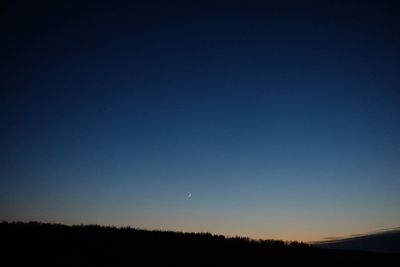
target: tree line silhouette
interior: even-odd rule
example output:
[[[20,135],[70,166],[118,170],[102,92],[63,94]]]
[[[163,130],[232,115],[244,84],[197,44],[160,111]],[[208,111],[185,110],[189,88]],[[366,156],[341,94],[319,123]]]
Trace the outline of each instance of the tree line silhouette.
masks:
[[[346,251],[340,251],[318,248],[299,242],[286,242],[279,240],[255,240],[243,237],[226,237],[222,235],[213,235],[209,233],[194,233],[163,231],[152,231],[126,227],[119,228],[107,226],[91,225],[78,225],[72,226],[34,222],[25,223],[19,222],[0,222],[0,234],[2,242],[3,262],[12,262],[15,266],[20,264],[58,266],[145,266],[160,265],[164,266],[211,265],[257,265],[266,266],[277,263],[287,265],[300,264],[315,265],[360,264],[384,264],[399,260],[399,254],[389,254]]]

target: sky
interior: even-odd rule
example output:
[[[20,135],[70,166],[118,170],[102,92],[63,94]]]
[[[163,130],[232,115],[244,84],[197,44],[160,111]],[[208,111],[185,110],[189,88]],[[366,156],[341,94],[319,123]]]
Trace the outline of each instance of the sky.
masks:
[[[366,232],[400,226],[400,6],[394,1],[135,1],[3,1],[0,13],[0,148],[0,220],[53,222],[69,224],[97,224],[180,231],[209,232],[218,234],[306,241]]]

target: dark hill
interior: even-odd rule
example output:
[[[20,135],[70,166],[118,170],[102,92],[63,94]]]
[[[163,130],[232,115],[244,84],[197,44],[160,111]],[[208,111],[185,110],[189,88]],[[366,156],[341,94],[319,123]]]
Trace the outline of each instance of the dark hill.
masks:
[[[396,253],[400,253],[400,229],[399,228],[375,233],[364,235],[349,237],[350,238],[337,239],[321,242],[315,242],[314,245],[319,247],[333,249],[350,250],[354,250],[376,252]]]
[[[252,240],[245,238],[227,238],[223,236],[206,233],[187,233],[163,231],[149,231],[130,228],[123,228],[105,227],[93,225],[69,226],[56,224],[30,223],[12,223],[2,222],[0,226],[0,232],[2,247],[2,263],[11,262],[8,266],[97,266],[101,265],[114,266],[165,266],[216,265],[221,266],[232,265],[236,266],[240,264],[245,266],[254,265],[266,266],[278,263],[282,265],[294,265],[303,266],[303,264],[321,266],[343,264],[377,264],[383,266],[399,259],[399,254],[388,254],[339,251],[317,248],[298,242],[289,243],[273,240]]]

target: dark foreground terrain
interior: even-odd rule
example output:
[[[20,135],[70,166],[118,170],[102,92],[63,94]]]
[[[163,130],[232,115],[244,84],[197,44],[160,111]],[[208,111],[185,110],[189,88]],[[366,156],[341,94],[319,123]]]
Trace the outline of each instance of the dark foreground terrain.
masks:
[[[349,251],[339,251],[313,247],[302,243],[286,243],[281,241],[271,240],[256,241],[243,238],[231,238],[203,233],[185,233],[162,231],[149,231],[130,228],[123,228],[103,227],[94,225],[84,226],[69,226],[56,224],[32,223],[13,223],[1,222],[0,226],[2,266],[147,266],[217,266],[238,266],[271,266],[275,265],[320,266],[343,264],[354,264],[358,266],[365,264],[376,264],[376,266],[389,266],[396,265],[399,261],[400,255],[395,253],[390,254]]]
[[[314,245],[323,248],[331,249],[354,250],[375,252],[400,253],[400,228],[392,229],[374,233],[362,235],[347,237],[349,238],[334,239],[321,242],[316,242],[312,244]]]

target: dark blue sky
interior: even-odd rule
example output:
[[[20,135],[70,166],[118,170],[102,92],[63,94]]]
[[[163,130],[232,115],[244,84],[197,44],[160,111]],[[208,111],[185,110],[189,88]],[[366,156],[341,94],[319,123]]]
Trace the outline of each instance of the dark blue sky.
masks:
[[[154,1],[111,2],[59,1],[38,2],[12,1],[3,4],[0,20],[1,41],[0,106],[0,220],[36,220],[69,223],[94,223],[189,231],[208,231],[231,235],[245,235],[253,237],[310,240],[331,236],[398,226],[400,221],[400,88],[400,9],[395,1],[246,1],[242,2],[222,1],[217,3]]]

